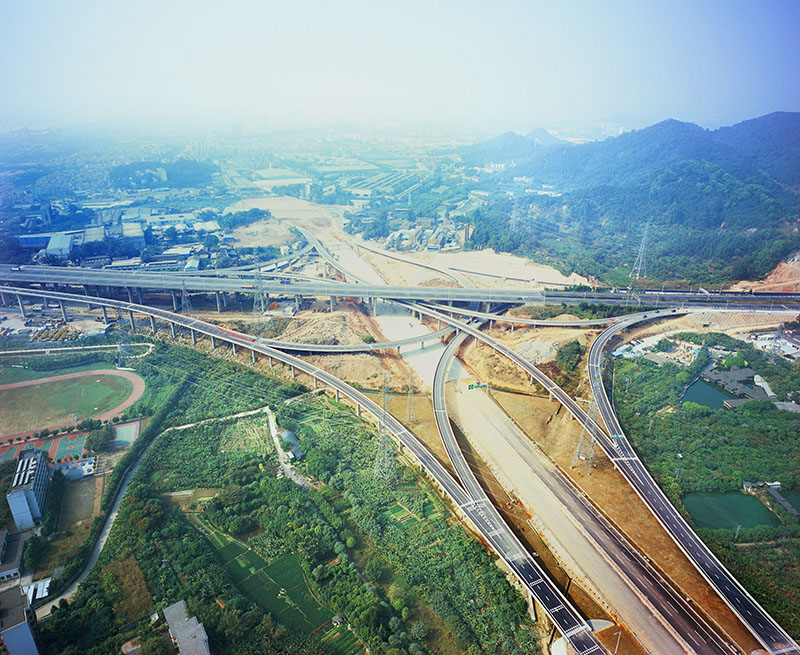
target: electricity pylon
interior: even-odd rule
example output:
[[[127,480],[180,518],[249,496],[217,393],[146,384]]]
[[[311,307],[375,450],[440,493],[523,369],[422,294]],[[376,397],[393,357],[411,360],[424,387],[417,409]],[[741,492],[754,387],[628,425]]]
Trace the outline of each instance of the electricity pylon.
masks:
[[[570,467],[571,469],[576,467],[581,460],[587,462],[587,476],[591,474],[591,469],[594,468],[596,455],[595,450],[595,440],[594,436],[590,434],[587,428],[588,425],[596,424],[599,416],[599,408],[594,394],[592,393],[588,415],[590,420],[584,425]]]
[[[648,222],[645,227],[637,256],[629,277],[637,279],[647,276],[646,269],[646,257],[648,234],[650,226]]]
[[[374,466],[374,476],[377,481],[388,487],[392,486],[396,478],[395,464],[392,449],[385,426],[388,416],[388,378],[385,376],[382,391],[382,419],[379,424],[379,428],[377,438],[378,441]]]

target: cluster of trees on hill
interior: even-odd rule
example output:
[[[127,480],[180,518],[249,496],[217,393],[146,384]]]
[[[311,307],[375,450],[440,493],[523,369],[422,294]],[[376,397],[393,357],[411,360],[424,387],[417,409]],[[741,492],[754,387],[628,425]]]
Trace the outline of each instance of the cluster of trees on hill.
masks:
[[[556,145],[540,152],[531,162],[515,167],[511,175],[532,177],[536,182],[554,185],[564,193],[559,197],[531,196],[519,201],[515,212],[508,198],[498,198],[470,216],[475,225],[470,244],[530,256],[568,270],[590,273],[612,284],[625,284],[646,224],[650,225],[647,271],[650,280],[679,282],[685,280],[711,282],[762,277],[791,252],[800,248],[800,238],[793,229],[800,211],[800,201],[790,185],[798,182],[786,159],[800,158],[800,114],[771,115],[711,133],[695,125],[668,121],[603,142],[579,145]]]
[[[211,183],[213,174],[219,170],[215,164],[180,158],[173,162],[146,161],[136,162],[115,166],[109,172],[109,183],[114,187],[122,189],[136,189],[170,187],[175,188],[198,187],[206,186]]]

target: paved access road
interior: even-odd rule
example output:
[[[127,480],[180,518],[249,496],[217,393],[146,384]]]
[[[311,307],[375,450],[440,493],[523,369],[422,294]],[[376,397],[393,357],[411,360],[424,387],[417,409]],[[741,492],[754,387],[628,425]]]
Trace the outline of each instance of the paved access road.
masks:
[[[607,427],[610,437],[601,430],[596,435],[599,444],[682,550],[753,634],[769,652],[775,655],[800,655],[800,647],[785,631],[755,600],[723,565],[695,533],[669,501],[652,478],[625,435],[614,412],[602,382],[602,359],[604,351],[613,337],[622,331],[644,320],[641,316],[625,317],[625,319],[605,330],[595,341],[590,349],[588,359],[589,373],[593,394],[598,403],[601,417]]]

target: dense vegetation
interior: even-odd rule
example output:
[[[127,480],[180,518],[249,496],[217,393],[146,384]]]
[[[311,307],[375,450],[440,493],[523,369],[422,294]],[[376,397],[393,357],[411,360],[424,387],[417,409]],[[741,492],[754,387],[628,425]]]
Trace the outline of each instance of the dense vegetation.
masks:
[[[178,159],[173,162],[145,161],[119,165],[112,168],[109,172],[109,183],[114,187],[122,189],[135,189],[168,187],[175,188],[203,187],[211,183],[213,174],[218,170],[216,165],[192,160]]]
[[[677,283],[684,281],[716,282],[762,277],[793,250],[800,248],[800,239],[792,229],[800,211],[798,196],[782,184],[794,179],[786,166],[786,148],[798,155],[800,127],[796,114],[776,125],[773,116],[748,122],[746,129],[736,126],[737,138],[725,132],[711,133],[693,125],[669,121],[598,143],[556,146],[546,149],[530,163],[516,168],[513,175],[524,175],[564,190],[561,197],[531,196],[512,211],[512,201],[501,196],[470,216],[476,227],[471,238],[472,247],[490,247],[532,257],[571,270],[591,274],[611,284],[626,284],[646,225],[650,224],[647,273],[650,280]],[[772,135],[772,140],[755,145],[761,130]]]
[[[50,620],[41,623],[41,653],[110,653],[120,651],[120,627],[183,597],[208,630],[213,652],[246,653],[323,653],[328,648],[316,637],[289,631],[238,587],[218,558],[214,545],[183,516],[162,501],[162,492],[200,487],[221,488],[199,515],[225,533],[237,535],[268,563],[288,554],[296,557],[315,596],[334,612],[341,613],[373,652],[401,655],[427,652],[428,622],[436,612],[435,628],[449,630],[464,652],[536,652],[535,637],[522,599],[514,592],[482,547],[456,523],[451,523],[445,505],[411,468],[399,467],[390,488],[372,476],[376,437],[347,410],[310,399],[287,407],[283,402],[303,389],[297,385],[285,385],[230,362],[214,360],[187,349],[161,346],[137,367],[149,381],[170,391],[149,397],[156,414],[150,422],[153,431],[270,403],[277,408],[281,426],[294,428],[300,437],[307,472],[326,483],[319,489],[306,490],[285,478],[276,478],[277,464],[268,436],[249,452],[222,443],[227,433],[239,424],[223,421],[163,433],[138,470],[100,560],[72,602],[57,609]],[[136,630],[154,650],[162,638],[142,623]],[[408,508],[414,520],[398,522],[386,511],[389,506]],[[133,461],[149,435],[142,434],[127,460]],[[322,412],[324,419],[305,422],[302,417]],[[128,462],[123,459],[113,477],[120,478]]]
[[[614,362],[614,392],[615,406],[624,428],[652,473],[674,504],[688,517],[681,499],[688,492],[740,490],[744,481],[779,480],[786,489],[800,485],[800,455],[797,448],[797,437],[800,432],[800,415],[777,409],[771,402],[751,400],[733,409],[711,410],[695,403],[681,403],[682,392],[710,360],[704,346],[693,365],[685,369],[668,362],[659,366],[645,359],[619,359]],[[800,527],[796,518],[779,506],[771,504],[781,524],[740,530],[697,530],[706,542],[754,596],[791,634],[800,635]],[[784,393],[795,392],[800,365],[778,359],[774,362],[745,343],[718,333],[700,334],[683,333],[674,337],[699,344],[716,345],[732,350],[731,354],[717,364],[723,368],[747,364],[760,373]]]

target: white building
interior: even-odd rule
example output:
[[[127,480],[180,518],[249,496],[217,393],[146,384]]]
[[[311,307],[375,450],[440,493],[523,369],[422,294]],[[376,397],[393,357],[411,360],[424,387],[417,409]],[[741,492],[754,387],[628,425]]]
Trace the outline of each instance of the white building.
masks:
[[[25,450],[19,456],[17,466],[7,498],[16,525],[19,530],[32,529],[42,516],[49,480],[46,458],[43,453],[31,450]]]

